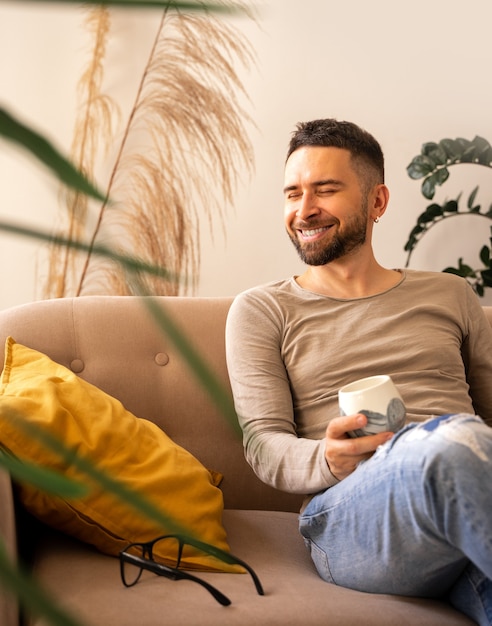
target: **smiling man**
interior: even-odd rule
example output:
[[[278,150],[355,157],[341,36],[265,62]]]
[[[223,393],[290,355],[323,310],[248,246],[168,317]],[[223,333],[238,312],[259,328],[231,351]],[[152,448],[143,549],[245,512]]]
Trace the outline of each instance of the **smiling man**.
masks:
[[[492,474],[492,332],[474,292],[463,279],[447,274],[387,269],[379,264],[372,248],[372,231],[388,207],[389,193],[384,181],[384,156],[376,139],[355,124],[328,119],[299,124],[291,139],[284,171],[285,223],[287,233],[307,267],[303,274],[257,287],[239,295],[231,307],[227,324],[227,360],[238,416],[243,432],[246,458],[260,478],[271,486],[307,496],[300,518],[300,530],[320,575],[329,582],[367,592],[448,598],[451,603],[483,626],[492,624],[492,532],[490,523],[492,481],[482,479]],[[353,439],[347,433],[365,427],[367,419],[363,414],[340,416],[337,395],[340,387],[358,378],[389,373],[401,392],[407,409],[407,425],[397,434],[386,432]]]

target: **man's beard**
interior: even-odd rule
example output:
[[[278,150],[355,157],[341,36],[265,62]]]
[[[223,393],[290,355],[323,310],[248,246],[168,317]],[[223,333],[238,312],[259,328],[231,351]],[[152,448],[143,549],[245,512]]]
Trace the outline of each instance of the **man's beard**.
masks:
[[[354,219],[344,233],[339,232],[334,234],[329,242],[325,244],[317,241],[311,243],[301,242],[296,235],[288,234],[302,261],[308,265],[315,266],[325,265],[335,260],[343,257],[361,247],[366,242],[367,226],[367,208],[365,207]],[[317,228],[315,224],[307,226],[307,228]]]

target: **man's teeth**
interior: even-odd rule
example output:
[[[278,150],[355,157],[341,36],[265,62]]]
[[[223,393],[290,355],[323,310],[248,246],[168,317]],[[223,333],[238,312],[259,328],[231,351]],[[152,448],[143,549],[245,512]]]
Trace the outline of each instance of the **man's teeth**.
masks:
[[[324,227],[322,228],[313,229],[307,230],[302,230],[302,233],[303,235],[308,237],[313,236],[327,229]]]

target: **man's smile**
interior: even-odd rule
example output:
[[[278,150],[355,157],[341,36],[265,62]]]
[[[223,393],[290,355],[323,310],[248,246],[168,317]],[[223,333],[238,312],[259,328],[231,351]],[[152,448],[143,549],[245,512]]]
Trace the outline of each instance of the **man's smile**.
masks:
[[[328,230],[334,225],[328,225],[321,227],[317,228],[305,229],[297,229],[297,230],[301,237],[305,241],[310,241],[315,240],[324,234]]]

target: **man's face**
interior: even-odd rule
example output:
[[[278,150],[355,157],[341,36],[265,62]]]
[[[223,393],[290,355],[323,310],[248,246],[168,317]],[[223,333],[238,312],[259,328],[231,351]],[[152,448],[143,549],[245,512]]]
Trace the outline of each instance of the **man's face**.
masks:
[[[324,265],[354,252],[365,243],[368,221],[368,198],[363,195],[360,181],[351,163],[350,154],[347,150],[337,148],[336,147],[302,147],[291,154],[286,164],[284,193],[285,199],[285,223],[287,232],[303,261],[309,265]]]

